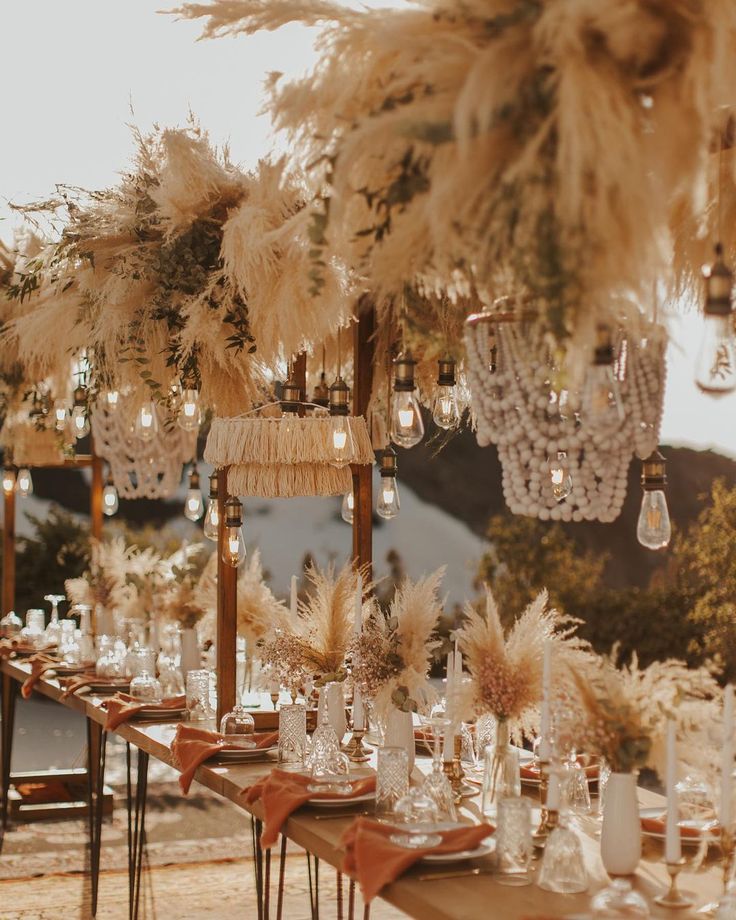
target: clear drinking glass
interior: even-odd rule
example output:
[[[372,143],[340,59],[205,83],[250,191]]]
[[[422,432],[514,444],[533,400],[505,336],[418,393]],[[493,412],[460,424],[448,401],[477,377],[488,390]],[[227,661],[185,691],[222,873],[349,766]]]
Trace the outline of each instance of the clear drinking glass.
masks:
[[[421,788],[414,787],[396,803],[394,810],[394,816],[406,826],[406,832],[392,834],[390,839],[394,844],[411,849],[435,847],[443,841],[441,835],[431,832],[438,821],[438,810],[435,801],[426,794]]]
[[[128,651],[126,658],[126,669],[130,677],[134,677],[143,672],[155,673],[156,655],[153,649],[135,641]]]
[[[23,624],[21,619],[16,615],[14,611],[11,611],[0,619],[0,637],[7,638],[16,638],[21,632]]]
[[[21,637],[34,647],[39,648],[45,644],[45,614],[43,610],[33,608],[26,611],[26,624],[21,631]]]
[[[433,750],[433,756],[432,771],[426,775],[421,788],[436,804],[439,818],[444,820],[457,821],[457,816],[452,787],[442,767],[442,755],[444,735],[446,731],[451,725],[451,721],[443,716],[437,715],[428,720],[432,730]]]
[[[495,817],[500,799],[521,796],[521,781],[519,755],[518,750],[499,736],[496,743],[486,746],[485,755],[481,806],[483,815],[487,817]]]
[[[626,920],[636,920],[636,918],[647,918],[651,916],[649,908],[644,898],[633,889],[628,879],[622,878],[614,878],[609,886],[596,894],[591,903],[591,909],[592,917],[610,920],[614,918],[626,918]]]
[[[80,665],[82,660],[81,649],[76,634],[76,624],[74,620],[66,619],[57,624],[59,626],[58,643],[58,652],[60,657],[66,665],[73,666]]]
[[[397,802],[407,793],[409,788],[408,757],[407,751],[401,747],[386,746],[378,749],[377,756],[376,807],[376,815],[386,817],[392,816]]]
[[[186,677],[186,704],[190,721],[204,721],[212,717],[212,710],[210,704],[210,675],[208,670],[189,670]]]
[[[329,719],[328,706],[323,706],[319,716],[319,723],[312,737],[311,748],[307,762],[308,769],[313,770],[315,766],[326,762],[336,753],[340,752],[340,741]]]
[[[546,841],[538,885],[543,889],[562,894],[582,893],[588,889],[588,881],[581,843],[578,835],[561,820],[559,825],[553,830]]]
[[[497,815],[496,848],[498,863],[498,883],[516,886],[531,884],[530,869],[533,849],[531,821],[531,805],[528,799],[520,797],[506,797],[498,800]]]
[[[306,706],[299,704],[287,704],[281,706],[279,710],[279,737],[278,756],[280,768],[290,770],[298,770],[302,768],[306,757],[307,740],[306,721]]]

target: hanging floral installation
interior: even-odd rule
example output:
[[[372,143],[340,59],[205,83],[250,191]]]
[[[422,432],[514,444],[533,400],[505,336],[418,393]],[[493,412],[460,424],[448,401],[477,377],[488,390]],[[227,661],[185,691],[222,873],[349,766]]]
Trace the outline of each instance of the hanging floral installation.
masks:
[[[670,225],[702,213],[708,153],[722,133],[736,82],[736,10],[728,3],[619,1],[613,3],[522,0],[421,1],[398,9],[353,9],[323,0],[214,0],[184,5],[174,12],[186,18],[206,18],[205,36],[273,30],[294,21],[321,26],[318,64],[309,76],[285,85],[273,79],[270,108],[275,124],[293,138],[300,161],[313,165],[312,235],[316,252],[336,254],[379,294],[398,295],[407,282],[445,292],[509,294],[533,300],[541,326],[559,344],[593,345],[597,323],[616,325],[648,309],[652,280],[666,276]],[[633,294],[624,310],[618,293]]]
[[[310,269],[304,191],[298,179],[285,175],[283,162],[261,162],[253,172],[244,172],[230,162],[227,151],[217,151],[197,125],[184,130],[157,130],[148,137],[136,132],[137,154],[133,167],[115,188],[93,193],[61,186],[56,199],[20,209],[32,220],[46,219],[55,228],[64,214],[57,241],[47,243],[17,274],[11,292],[17,305],[2,337],[38,379],[67,370],[67,362],[84,350],[92,366],[91,399],[104,390],[131,392],[170,407],[177,394],[170,385],[197,389],[204,405],[224,414],[241,411],[260,401],[268,388],[267,371],[315,341],[320,341],[348,314],[343,279],[332,264],[323,266],[326,280],[317,296],[303,284]],[[55,338],[41,334],[50,327],[59,331]]]

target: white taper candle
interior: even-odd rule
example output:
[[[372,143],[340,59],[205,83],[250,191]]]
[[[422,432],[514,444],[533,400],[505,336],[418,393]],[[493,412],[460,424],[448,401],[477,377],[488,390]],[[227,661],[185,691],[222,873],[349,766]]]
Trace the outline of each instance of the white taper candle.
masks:
[[[678,862],[681,857],[681,846],[677,792],[676,788],[677,778],[676,727],[674,719],[669,719],[667,726],[666,763],[666,791],[667,801],[666,824],[665,859],[667,863],[673,864]]]
[[[293,625],[296,626],[298,619],[298,580],[296,575],[292,575],[291,580],[290,607],[291,620]]]

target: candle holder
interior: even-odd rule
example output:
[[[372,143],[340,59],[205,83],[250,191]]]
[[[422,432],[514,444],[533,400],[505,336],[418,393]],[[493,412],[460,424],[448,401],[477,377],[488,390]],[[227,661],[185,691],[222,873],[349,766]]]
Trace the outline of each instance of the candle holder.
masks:
[[[444,761],[443,766],[443,770],[449,779],[453,794],[455,804],[459,804],[463,797],[476,794],[477,790],[469,786],[465,781],[465,773],[461,763],[462,745],[462,738],[460,733],[455,733],[453,740],[453,756],[452,760]]]
[[[280,695],[280,691],[270,691],[270,697],[274,711],[276,711]]]
[[[548,824],[547,795],[549,784],[549,775],[548,771],[550,765],[549,761],[539,761],[540,775],[539,797],[540,805],[540,822],[532,837],[537,841],[544,839],[549,834]]]
[[[371,755],[370,750],[363,745],[362,740],[366,733],[365,729],[359,729],[353,728],[348,742],[344,745],[343,750],[351,762],[359,763],[368,761]]]
[[[659,906],[671,909],[682,909],[690,907],[694,904],[693,900],[684,896],[680,891],[677,884],[677,877],[686,863],[685,859],[683,858],[674,863],[670,862],[666,863],[667,870],[670,877],[670,884],[669,889],[665,893],[654,898],[654,902]]]

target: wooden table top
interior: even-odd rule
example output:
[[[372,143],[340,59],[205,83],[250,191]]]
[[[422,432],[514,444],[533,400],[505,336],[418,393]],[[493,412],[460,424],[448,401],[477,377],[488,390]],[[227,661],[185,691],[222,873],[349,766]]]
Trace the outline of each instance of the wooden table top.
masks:
[[[589,893],[579,895],[560,895],[545,891],[534,885],[511,887],[500,884],[492,874],[443,880],[419,881],[417,876],[432,869],[417,867],[382,891],[380,897],[418,920],[529,920],[539,918],[588,917],[591,893],[607,884],[608,879],[601,863],[597,835],[600,825],[594,817],[575,818],[574,826],[580,836],[590,881]],[[315,819],[317,811],[304,807],[290,817],[283,829],[289,839],[338,869],[343,858],[338,842],[353,818]],[[259,802],[247,807],[239,794],[273,768],[266,763],[236,765],[202,764],[194,777],[201,784],[258,817],[263,817]],[[119,726],[115,734],[170,766],[174,766],[170,748],[176,729],[176,723],[129,722]],[[679,879],[681,889],[695,898],[695,909],[675,912],[684,920],[697,917],[696,908],[720,896],[722,881],[720,866],[710,863],[696,870],[686,866]],[[643,856],[634,880],[635,888],[650,901],[667,886],[668,878],[664,864],[662,843],[645,839]],[[42,678],[36,685],[37,691],[102,724],[106,720],[99,695],[79,693],[62,700],[62,691],[56,679]],[[23,681],[31,668],[21,660],[4,660],[1,671],[16,680]],[[476,820],[480,819],[480,796],[462,801],[461,815]],[[644,807],[664,805],[663,797],[640,788],[640,802]],[[651,903],[652,917],[672,917],[673,913]],[[428,769],[430,759],[417,757],[418,769]],[[538,873],[541,860],[534,860],[534,874]],[[197,723],[204,728],[215,728],[214,723]],[[684,848],[685,857],[696,851]]]

